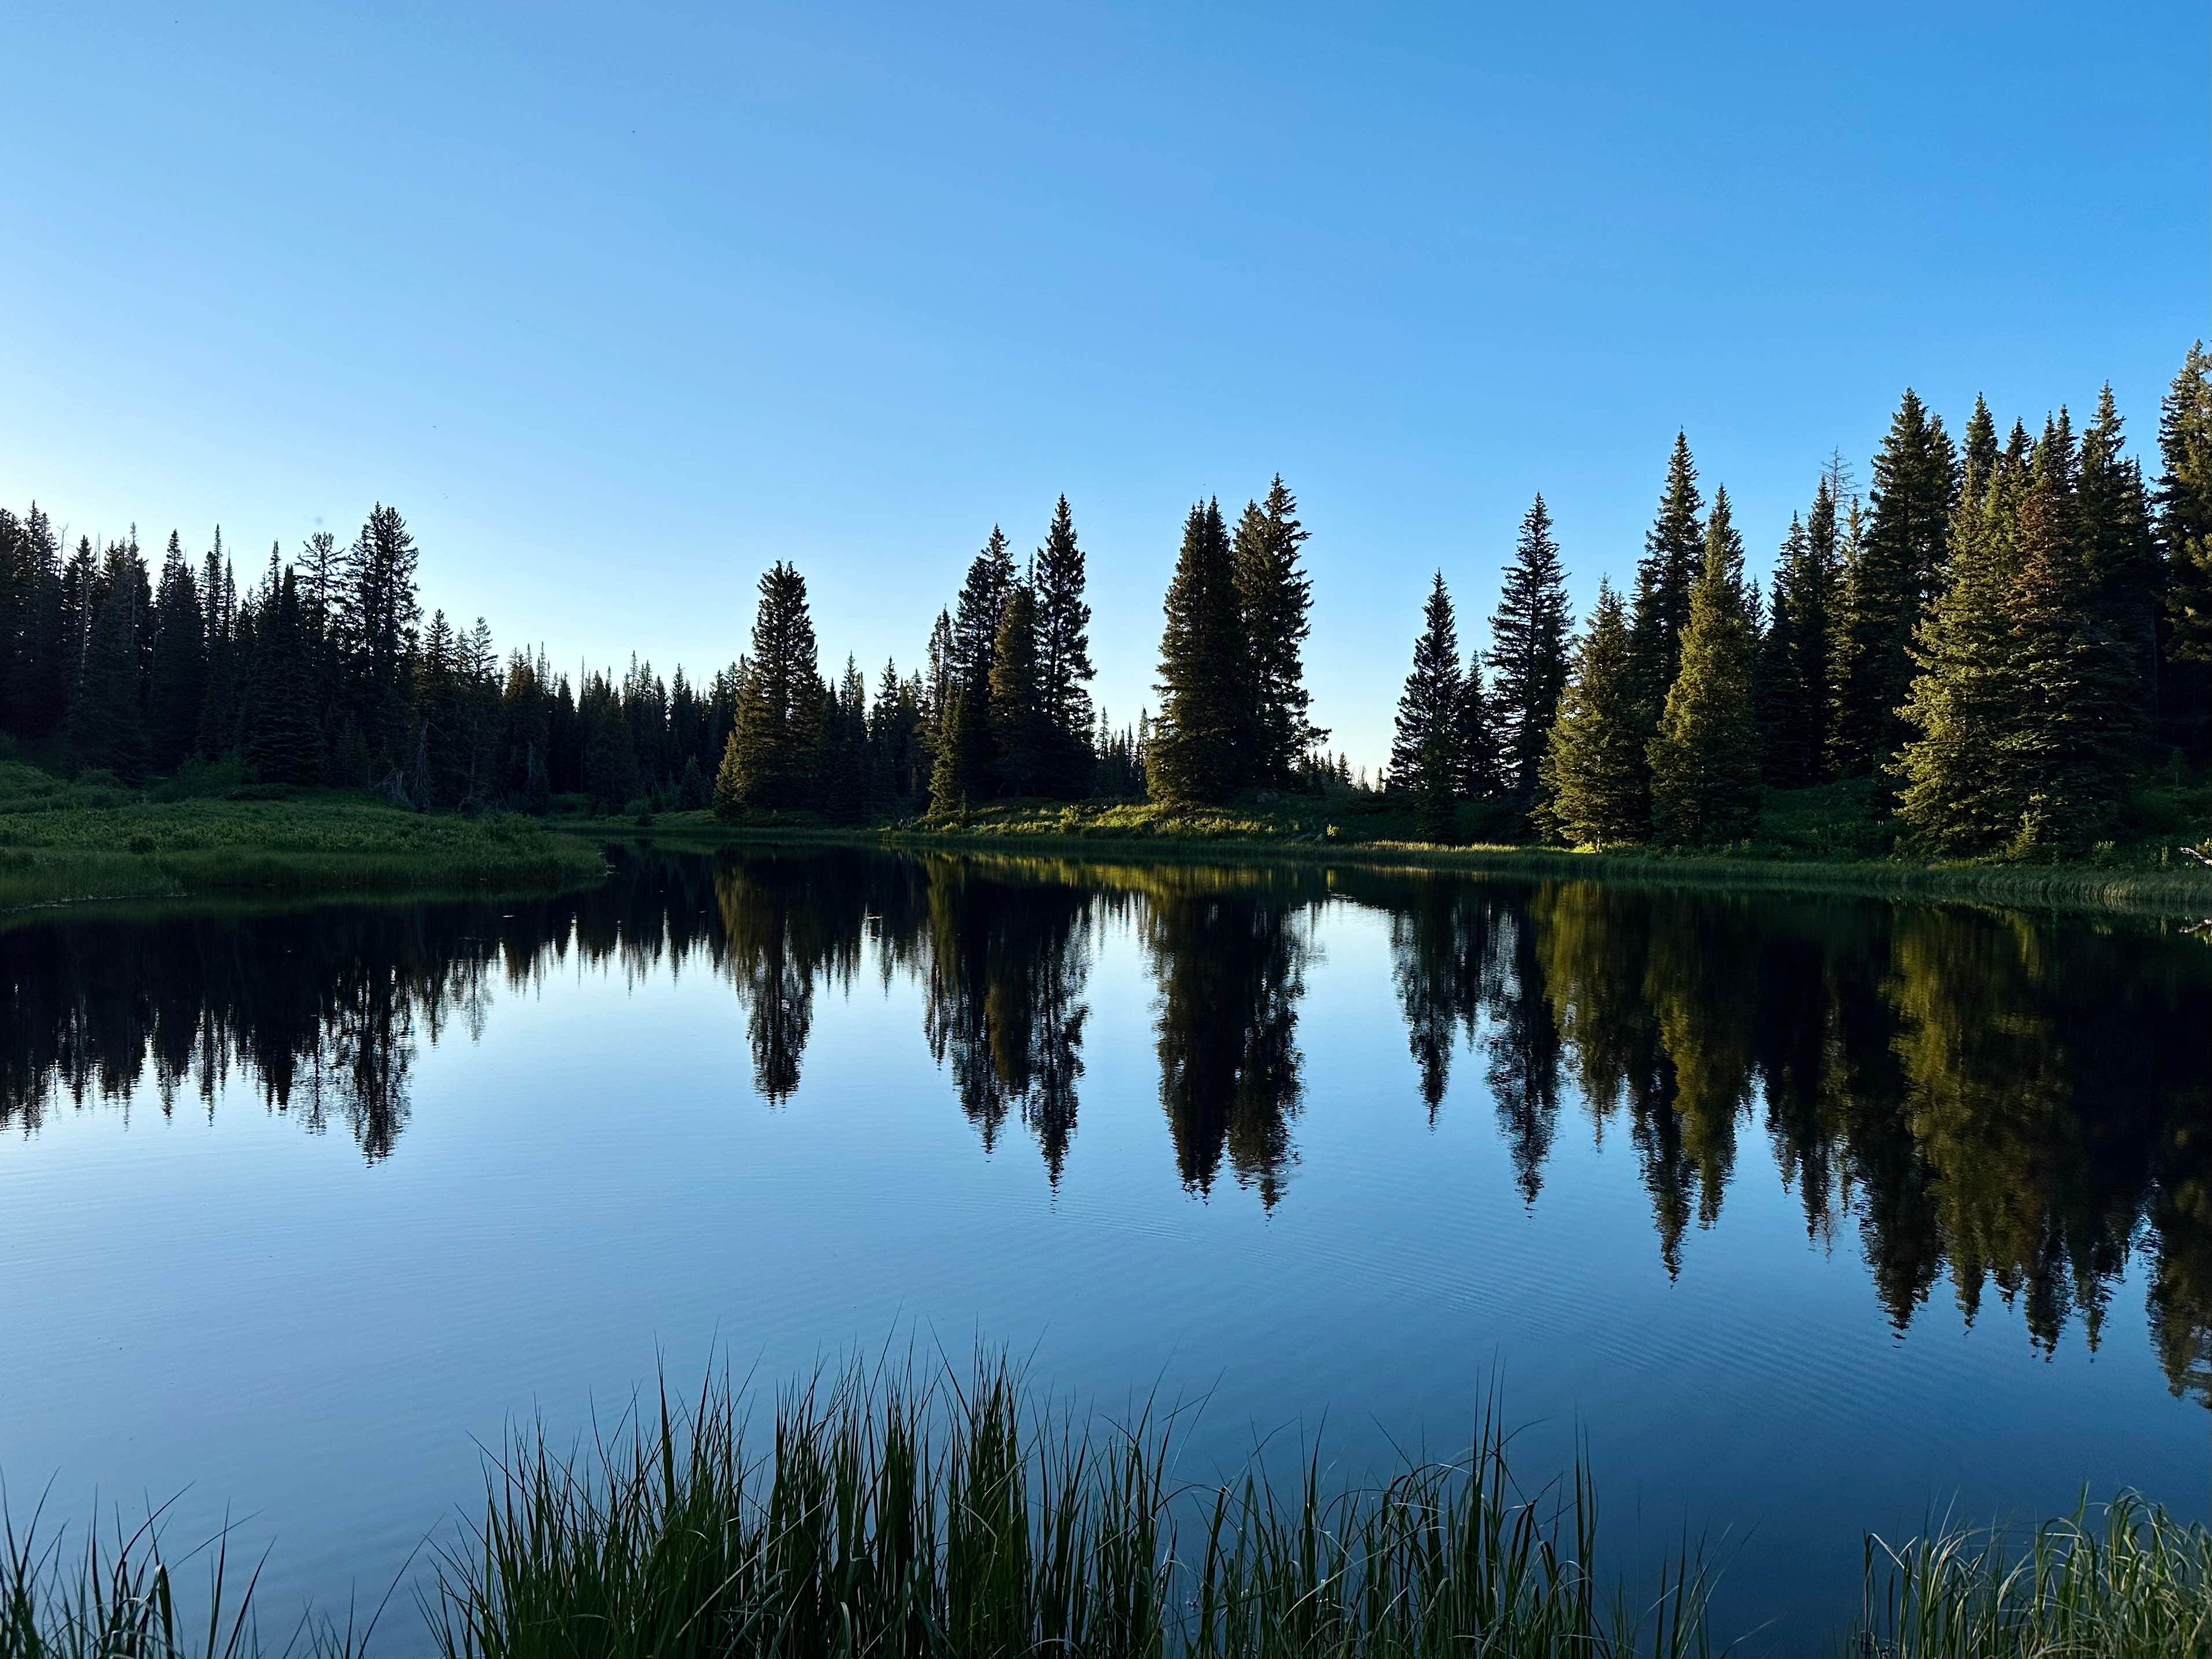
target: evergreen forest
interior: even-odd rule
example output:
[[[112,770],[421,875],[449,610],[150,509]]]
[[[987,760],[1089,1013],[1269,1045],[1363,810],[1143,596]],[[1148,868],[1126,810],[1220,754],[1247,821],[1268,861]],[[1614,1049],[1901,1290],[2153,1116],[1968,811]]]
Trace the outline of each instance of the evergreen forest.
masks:
[[[1979,399],[1955,428],[1907,390],[1860,489],[1840,454],[1821,469],[1759,581],[1725,486],[1702,480],[1686,434],[1677,434],[1631,584],[1605,584],[1578,624],[1549,507],[1538,495],[1525,512],[1479,647],[1467,642],[1445,574],[1436,573],[1419,621],[1386,765],[1370,784],[1314,722],[1304,658],[1316,618],[1297,500],[1280,477],[1234,514],[1211,498],[1190,507],[1164,604],[1153,706],[1119,726],[1096,702],[1085,550],[1064,496],[1028,553],[994,526],[907,669],[824,658],[801,571],[780,561],[765,572],[743,651],[712,675],[556,669],[544,649],[495,651],[489,623],[423,610],[416,540],[397,508],[377,503],[349,541],[320,531],[241,576],[218,530],[206,550],[60,532],[44,506],[0,511],[0,746],[78,780],[251,799],[317,789],[367,791],[417,811],[710,810],[727,822],[956,820],[998,803],[1154,800],[1174,808],[1318,793],[1407,816],[1419,841],[1540,839],[1581,848],[1744,845],[1776,794],[1819,790],[1911,852],[1948,857],[2033,857],[2092,849],[2119,832],[2146,779],[2192,776],[2212,755],[2212,353],[2190,349],[2160,406],[2154,460],[2132,452],[2109,386],[2081,422],[2067,408],[2005,428]]]

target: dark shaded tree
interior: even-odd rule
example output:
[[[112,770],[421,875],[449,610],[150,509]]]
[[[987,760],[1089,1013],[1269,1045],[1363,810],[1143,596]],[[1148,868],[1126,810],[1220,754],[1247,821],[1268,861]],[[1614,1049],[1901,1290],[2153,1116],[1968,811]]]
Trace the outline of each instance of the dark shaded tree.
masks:
[[[1425,607],[1423,629],[1415,640],[1413,663],[1397,705],[1390,763],[1390,787],[1406,793],[1415,807],[1418,835],[1428,842],[1449,842],[1453,838],[1455,808],[1462,780],[1461,739],[1469,714],[1453,607],[1441,571],[1437,572]]]
[[[1535,805],[1544,760],[1568,676],[1573,620],[1565,592],[1564,574],[1547,507],[1540,494],[1525,514],[1491,626],[1489,704],[1501,758],[1502,785],[1524,812]]]
[[[1243,622],[1252,712],[1251,781],[1279,785],[1288,783],[1299,760],[1328,734],[1310,721],[1310,696],[1303,679],[1303,649],[1310,630],[1311,583],[1302,565],[1302,545],[1310,537],[1298,519],[1297,501],[1278,473],[1262,502],[1249,502],[1237,528],[1232,550],[1235,586]]]
[[[1244,626],[1235,587],[1231,545],[1216,501],[1191,507],[1174,577],[1167,592],[1158,690],[1162,700],[1146,757],[1147,786],[1154,799],[1177,803],[1217,802],[1231,798],[1243,782],[1249,754],[1250,702]]]

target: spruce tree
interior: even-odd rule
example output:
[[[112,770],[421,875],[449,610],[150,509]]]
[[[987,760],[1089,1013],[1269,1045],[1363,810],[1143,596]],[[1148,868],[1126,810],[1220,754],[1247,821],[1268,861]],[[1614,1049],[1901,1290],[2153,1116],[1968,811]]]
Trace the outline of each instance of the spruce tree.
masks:
[[[785,810],[809,804],[812,765],[823,714],[823,691],[817,659],[817,645],[804,579],[794,567],[780,561],[762,576],[747,669],[738,697],[725,759],[730,772],[729,798],[735,806]]]
[[[953,614],[951,666],[966,695],[962,701],[963,717],[969,722],[960,743],[967,771],[964,786],[972,799],[981,799],[991,794],[995,763],[988,724],[991,672],[1006,601],[1017,578],[1007,538],[995,524],[983,550],[970,564]]]
[[[400,763],[407,726],[406,657],[410,637],[422,616],[416,593],[417,548],[398,511],[378,502],[345,556],[337,624],[346,661],[351,715],[379,768]]]
[[[1917,674],[1903,715],[1912,735],[1899,757],[1899,769],[1905,781],[1897,809],[1914,844],[1927,850],[1956,854],[1990,852],[2016,834],[2022,804],[2011,797],[2001,758],[2001,743],[2020,712],[2020,654],[2009,610],[2017,570],[2015,538],[2021,496],[2027,483],[2021,459],[1980,453],[1972,445],[1963,495],[1950,532],[1947,584],[1918,630],[1916,644]]]
[[[2160,438],[2162,466],[2156,497],[2158,537],[2164,559],[2170,677],[2162,701],[2171,731],[2201,757],[2212,742],[2212,356],[2201,340],[2192,344],[2161,404]]]
[[[1147,786],[1154,799],[1180,804],[1219,802],[1233,797],[1246,775],[1250,708],[1245,633],[1235,586],[1231,544],[1216,500],[1194,505],[1188,517],[1176,568],[1166,595],[1158,690],[1162,700],[1146,759]]]
[[[1328,734],[1310,721],[1310,696],[1303,679],[1303,647],[1310,632],[1311,583],[1303,567],[1301,550],[1309,535],[1298,520],[1297,501],[1278,473],[1263,502],[1248,503],[1236,532],[1232,550],[1237,599],[1244,621],[1252,713],[1251,781],[1278,785],[1288,782],[1299,760]]]
[[[1459,797],[1474,802],[1497,799],[1506,788],[1505,756],[1500,741],[1493,699],[1486,690],[1480,653],[1470,653],[1464,675],[1454,731],[1455,787]]]
[[[964,686],[956,679],[949,690],[944,708],[929,781],[929,804],[932,815],[943,817],[963,814],[970,805],[968,785],[974,769],[964,750],[974,726],[964,716],[967,694]]]
[[[1814,780],[1814,752],[1806,744],[1803,714],[1810,699],[1800,674],[1799,649],[1802,633],[1793,573],[1805,565],[1809,540],[1802,520],[1794,514],[1772,576],[1772,595],[1759,642],[1755,677],[1758,726],[1760,732],[1762,775],[1769,787],[1785,789],[1802,787]]]
[[[1565,592],[1564,574],[1546,502],[1539,494],[1524,517],[1491,627],[1489,707],[1501,757],[1504,786],[1523,811],[1534,805],[1539,790],[1542,764],[1567,678],[1573,621]]]
[[[1704,550],[1701,499],[1696,486],[1697,473],[1684,433],[1678,431],[1658,511],[1638,565],[1632,625],[1632,641],[1636,653],[1638,692],[1649,720],[1655,720],[1679,670],[1684,630]]]
[[[144,623],[139,585],[130,579],[128,556],[119,545],[106,562],[105,594],[97,600],[85,644],[68,727],[68,750],[71,765],[81,769],[107,769],[125,783],[136,783],[143,776],[146,754],[140,665],[140,634]]]
[[[1843,628],[1844,658],[1837,731],[1838,761],[1850,773],[1869,776],[1884,770],[1907,736],[1901,714],[1914,676],[1913,642],[1921,617],[1933,600],[1946,562],[1948,530],[1959,486],[1954,449],[1941,422],[1908,388],[1874,465],[1870,520],[1848,576]]]
[[[1656,838],[1676,845],[1712,845],[1746,838],[1756,826],[1760,797],[1759,744],[1753,698],[1756,643],[1747,608],[1742,574],[1743,552],[1723,490],[1717,490],[1706,531],[1706,550],[1683,636],[1681,665],[1650,749],[1652,822]]]
[[[1553,833],[1567,845],[1603,848],[1646,841],[1650,827],[1643,714],[1635,650],[1623,606],[1608,583],[1601,580],[1597,600],[1577,651],[1546,757],[1542,810]]]
[[[1437,572],[1425,610],[1423,628],[1415,642],[1413,664],[1398,702],[1390,763],[1391,787],[1408,793],[1415,807],[1418,833],[1422,840],[1448,842],[1452,837],[1455,805],[1462,783],[1461,741],[1466,701],[1454,611],[1441,571]]]
[[[989,684],[989,726],[995,760],[997,793],[1007,796],[1022,797],[1039,794],[1048,782],[1054,748],[1049,720],[1042,703],[1036,594],[1029,584],[1017,580],[1008,595],[995,642]]]
[[[247,764],[258,782],[308,787],[319,781],[322,761],[319,737],[310,699],[310,662],[295,575],[288,568],[257,619],[248,711]]]
[[[2108,383],[2101,390],[2095,416],[2080,440],[2075,484],[2075,526],[2086,603],[2102,630],[2122,646],[2133,666],[2137,682],[2133,722],[2147,732],[2158,704],[2160,617],[2164,586],[2145,486],[2137,462],[2124,453],[2124,430]]]
[[[2008,611],[2019,654],[2015,712],[1999,744],[1999,775],[2020,810],[2016,849],[2082,845],[2105,834],[2122,804],[2140,730],[2140,685],[2128,644],[2106,629],[2091,602],[2094,578],[2082,556],[2075,452],[2063,410],[2036,447],[2018,514],[2017,568]]]
[[[206,644],[197,585],[175,532],[170,537],[155,599],[152,647],[148,689],[149,760],[156,772],[172,773],[191,751],[198,738],[206,671]]]
[[[1090,653],[1089,628],[1092,612],[1087,602],[1085,559],[1076,534],[1065,495],[1060,496],[1043,544],[1037,551],[1033,568],[1038,698],[1043,714],[1045,751],[1034,787],[1037,792],[1061,799],[1079,799],[1089,793],[1093,756],[1091,746],[1092,702],[1087,685],[1096,672]]]

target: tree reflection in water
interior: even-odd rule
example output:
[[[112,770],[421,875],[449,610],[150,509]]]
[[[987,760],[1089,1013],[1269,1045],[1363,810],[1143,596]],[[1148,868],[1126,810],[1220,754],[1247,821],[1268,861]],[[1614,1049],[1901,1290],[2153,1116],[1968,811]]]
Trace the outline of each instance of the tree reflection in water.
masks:
[[[499,983],[524,991],[569,957],[636,980],[700,963],[733,987],[747,1027],[755,1093],[779,1106],[800,1091],[817,994],[904,981],[922,992],[922,1036],[988,1152],[1018,1123],[1057,1184],[1076,1144],[1094,961],[1108,933],[1133,934],[1151,980],[1159,1099],[1177,1178],[1197,1194],[1214,1192],[1223,1169],[1268,1207],[1285,1200],[1305,1090],[1300,1006],[1332,913],[1370,913],[1387,924],[1393,986],[1406,1028],[1408,1102],[1437,1122],[1462,1053],[1475,1055],[1522,1201],[1538,1203],[1565,1106],[1577,1104],[1596,1141],[1626,1129],[1667,1271],[1680,1273],[1692,1230],[1715,1226],[1758,1135],[1824,1249],[1853,1235],[1888,1319],[1904,1330],[1944,1282],[1967,1322],[1994,1289],[2047,1352],[2076,1321],[2093,1346],[2130,1260],[2148,1261],[2150,1334],[2172,1387],[2212,1402],[2212,951],[2152,923],[2058,922],[1969,905],[1905,905],[1345,869],[1105,864],[817,849],[720,857],[627,854],[604,887],[561,898],[30,919],[0,933],[0,1124],[32,1135],[57,1112],[108,1103],[212,1113],[233,1080],[316,1133],[340,1126],[370,1163],[392,1156],[406,1127],[415,1055],[454,1025],[481,1030]]]

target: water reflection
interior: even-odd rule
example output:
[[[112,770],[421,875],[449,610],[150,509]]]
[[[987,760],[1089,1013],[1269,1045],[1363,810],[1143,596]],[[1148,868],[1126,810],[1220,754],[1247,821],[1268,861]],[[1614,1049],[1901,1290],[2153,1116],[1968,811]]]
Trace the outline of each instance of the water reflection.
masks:
[[[2212,950],[2151,924],[2057,922],[1975,908],[1671,893],[1575,882],[1518,884],[1382,871],[1103,865],[815,850],[720,859],[634,854],[601,890],[537,901],[35,921],[0,935],[0,1124],[32,1136],[56,1113],[105,1103],[211,1112],[232,1077],[316,1133],[339,1127],[372,1163],[404,1140],[414,1057],[453,1026],[479,1031],[500,981],[517,992],[574,957],[636,979],[704,968],[734,988],[760,1098],[780,1108],[800,1091],[818,997],[874,982],[920,989],[922,1037],[987,1152],[1025,1133],[1054,1184],[1077,1152],[1094,961],[1109,934],[1133,938],[1152,987],[1150,1034],[1175,1178],[1201,1196],[1229,1180],[1269,1207],[1290,1200],[1307,1085],[1300,1006],[1334,915],[1364,911],[1387,926],[1391,980],[1407,1041],[1406,1103],[1436,1121],[1462,1065],[1478,1066],[1523,1203],[1538,1204],[1566,1108],[1601,1141],[1625,1133],[1650,1202],[1657,1255],[1677,1274],[1692,1231],[1719,1224],[1731,1184],[1772,1164],[1821,1246],[1857,1249],[1887,1317],[1903,1332],[1944,1285],[1966,1322],[1994,1289],[2047,1352],[2076,1323],[2093,1346],[2129,1261],[2147,1261],[2151,1336],[2172,1387],[2212,1401]]]

